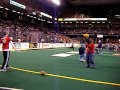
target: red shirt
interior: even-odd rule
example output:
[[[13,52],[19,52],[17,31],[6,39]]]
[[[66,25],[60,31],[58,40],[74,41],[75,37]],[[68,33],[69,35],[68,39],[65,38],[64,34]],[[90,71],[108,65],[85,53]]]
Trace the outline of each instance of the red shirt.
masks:
[[[86,44],[86,53],[94,53],[95,52],[95,48],[94,43],[89,43],[91,44]]]
[[[11,38],[7,36],[4,38],[0,39],[0,43],[4,44],[2,46],[2,50],[8,50],[9,48],[9,43],[11,40]]]

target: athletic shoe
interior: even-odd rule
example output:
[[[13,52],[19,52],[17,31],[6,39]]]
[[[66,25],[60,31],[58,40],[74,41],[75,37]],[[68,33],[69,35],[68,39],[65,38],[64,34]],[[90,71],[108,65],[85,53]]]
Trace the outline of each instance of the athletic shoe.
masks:
[[[0,69],[0,72],[4,72],[8,70],[5,69]]]
[[[81,59],[80,62],[83,62]]]
[[[6,70],[10,69],[10,67],[9,65],[6,69],[8,69]]]

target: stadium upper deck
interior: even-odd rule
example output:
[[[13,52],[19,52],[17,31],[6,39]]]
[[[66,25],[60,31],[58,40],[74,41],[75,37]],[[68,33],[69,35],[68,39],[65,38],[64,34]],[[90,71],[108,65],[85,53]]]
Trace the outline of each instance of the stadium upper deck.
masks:
[[[120,3],[119,0],[110,1],[106,0],[104,1],[106,2],[102,2],[98,0],[93,0],[93,2],[90,2],[86,0],[75,0],[74,2],[70,0],[61,0],[61,5],[59,6],[53,5],[51,1],[50,3],[50,0],[43,0],[45,1],[39,0],[11,0],[7,1],[5,0],[1,0],[4,2],[0,2],[0,19],[6,22],[4,24],[2,27],[2,28],[6,27],[11,27],[12,24],[15,26],[15,30],[20,27],[21,30],[24,34],[24,30],[28,31],[27,30],[32,27],[36,29],[36,28],[43,32],[45,30],[42,28],[47,28],[46,32],[44,32],[45,34],[50,30],[54,31],[61,34],[68,35],[72,35],[73,38],[76,33],[78,37],[79,36],[85,33],[88,33],[94,35],[98,34],[102,34],[110,36],[112,36],[117,35],[115,36],[118,40],[119,39],[120,31],[120,6],[119,8]],[[69,18],[76,18],[80,19],[87,18],[104,18],[108,19],[104,21],[90,20],[84,20],[68,21],[64,21],[64,19]],[[7,26],[7,21],[13,22],[12,23],[11,25],[8,25]],[[15,2],[19,3],[17,5],[13,5],[13,1],[15,4]],[[63,21],[59,21],[59,17],[61,19],[62,17]],[[25,9],[22,8],[25,6]],[[15,36],[18,38],[18,35]],[[22,6],[20,5],[21,3],[22,5]],[[14,24],[17,23],[19,24]],[[13,16],[14,14],[14,18]]]

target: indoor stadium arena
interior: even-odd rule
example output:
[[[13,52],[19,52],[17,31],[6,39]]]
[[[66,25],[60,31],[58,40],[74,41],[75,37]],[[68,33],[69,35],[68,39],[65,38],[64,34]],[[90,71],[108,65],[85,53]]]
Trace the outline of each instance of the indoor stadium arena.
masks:
[[[0,0],[0,90],[120,90],[120,43],[120,0]]]

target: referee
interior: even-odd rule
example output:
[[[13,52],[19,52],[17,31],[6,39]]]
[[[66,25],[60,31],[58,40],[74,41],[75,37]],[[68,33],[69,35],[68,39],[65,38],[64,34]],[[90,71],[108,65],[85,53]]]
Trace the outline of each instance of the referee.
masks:
[[[9,68],[9,64],[8,61],[9,63],[10,52],[9,47],[9,43],[13,46],[15,50],[16,50],[16,49],[13,43],[12,42],[12,37],[11,39],[8,35],[10,34],[7,32],[5,32],[3,38],[0,39],[0,43],[2,43],[2,48],[3,56],[4,60],[1,68],[0,71],[4,71],[3,72],[8,70]]]

